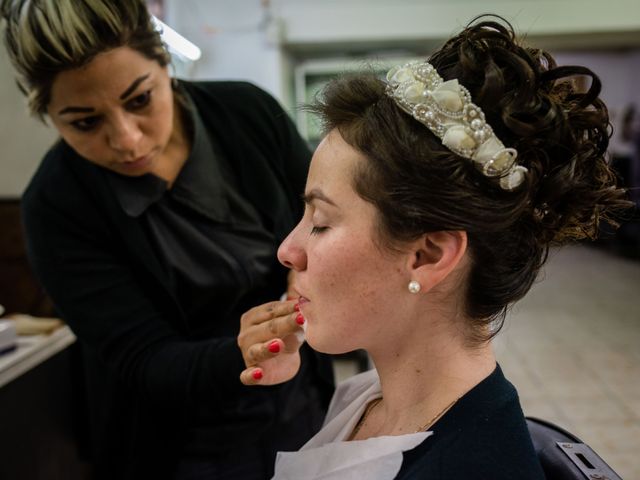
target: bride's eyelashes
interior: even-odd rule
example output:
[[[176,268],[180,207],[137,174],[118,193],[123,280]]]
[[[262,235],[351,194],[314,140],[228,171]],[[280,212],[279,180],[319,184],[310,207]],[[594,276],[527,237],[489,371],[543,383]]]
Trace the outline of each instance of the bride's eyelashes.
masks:
[[[322,226],[313,226],[311,230],[311,235],[317,235],[327,230],[330,227]]]

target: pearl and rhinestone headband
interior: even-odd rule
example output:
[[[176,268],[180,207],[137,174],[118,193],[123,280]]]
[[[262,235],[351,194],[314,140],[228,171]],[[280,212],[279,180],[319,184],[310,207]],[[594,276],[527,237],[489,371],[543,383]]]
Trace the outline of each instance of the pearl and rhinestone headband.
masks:
[[[395,100],[399,107],[430,129],[448,149],[460,156],[472,160],[485,176],[499,179],[499,186],[505,190],[513,190],[524,181],[527,168],[516,164],[517,152],[514,148],[506,148],[495,135],[490,125],[486,123],[484,114],[480,108],[472,102],[470,92],[455,79],[444,82],[432,65],[426,62],[416,61],[392,68],[387,74],[387,94]]]

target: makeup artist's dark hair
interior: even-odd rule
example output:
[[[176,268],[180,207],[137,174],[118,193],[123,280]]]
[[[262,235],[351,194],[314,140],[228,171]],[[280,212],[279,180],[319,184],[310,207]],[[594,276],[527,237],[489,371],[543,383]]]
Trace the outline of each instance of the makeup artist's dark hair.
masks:
[[[143,0],[58,0],[54,1],[38,0],[2,0],[1,13],[5,22],[4,41],[12,63],[17,72],[18,85],[27,97],[30,112],[43,120],[50,97],[52,83],[58,73],[87,65],[97,54],[126,45],[163,66],[169,63],[170,57],[153,23]]]

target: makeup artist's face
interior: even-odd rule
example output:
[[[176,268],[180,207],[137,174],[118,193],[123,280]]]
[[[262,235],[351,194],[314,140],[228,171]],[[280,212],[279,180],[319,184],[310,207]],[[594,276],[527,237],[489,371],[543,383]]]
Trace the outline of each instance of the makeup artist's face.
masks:
[[[174,123],[174,111],[173,94],[167,68],[128,47],[120,47],[100,54],[84,67],[59,73],[54,80],[51,91],[51,100],[48,106],[48,115],[64,140],[79,154],[91,162],[123,175],[136,176],[154,172],[170,141]]]
[[[405,256],[383,251],[375,244],[377,211],[374,205],[362,199],[352,187],[352,176],[357,165],[368,160],[346,143],[335,129],[321,142],[312,159],[305,192],[306,209],[301,221],[280,246],[278,256],[282,263],[296,271],[295,288],[300,294],[300,308],[307,321],[307,341],[315,349],[329,353],[341,353],[360,348],[371,349],[375,342],[393,342],[400,333],[397,318],[402,315],[402,299],[408,295],[406,286],[410,278],[405,267]]]

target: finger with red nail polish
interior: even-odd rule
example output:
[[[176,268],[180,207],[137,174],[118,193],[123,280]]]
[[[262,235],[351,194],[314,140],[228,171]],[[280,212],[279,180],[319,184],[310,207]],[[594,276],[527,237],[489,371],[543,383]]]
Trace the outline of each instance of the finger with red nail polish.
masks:
[[[268,348],[269,352],[275,354],[280,352],[281,347],[278,341],[276,340],[275,340],[270,343],[269,342]]]
[[[298,313],[295,319],[296,323],[299,325],[303,325],[305,322],[304,315],[303,317],[302,313]]]

